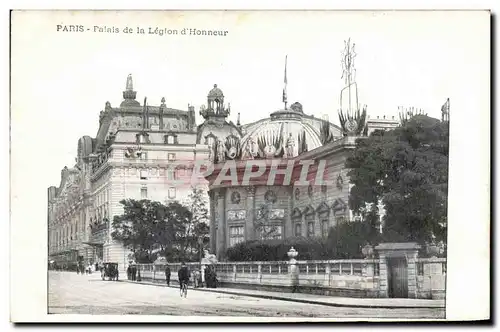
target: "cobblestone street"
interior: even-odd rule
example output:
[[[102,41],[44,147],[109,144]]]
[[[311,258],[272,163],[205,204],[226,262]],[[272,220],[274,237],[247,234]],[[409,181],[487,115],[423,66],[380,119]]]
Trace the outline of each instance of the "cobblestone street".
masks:
[[[171,288],[112,281],[102,281],[97,273],[90,275],[79,275],[67,272],[49,272],[49,313],[60,314],[91,314],[98,315],[107,314],[111,315],[130,314],[193,316],[232,316],[277,317],[345,318],[373,318],[418,319],[424,318],[435,319],[444,318],[444,308],[396,309],[357,308],[335,307],[266,299],[253,297],[224,294],[190,290],[186,298],[180,298],[177,288]]]

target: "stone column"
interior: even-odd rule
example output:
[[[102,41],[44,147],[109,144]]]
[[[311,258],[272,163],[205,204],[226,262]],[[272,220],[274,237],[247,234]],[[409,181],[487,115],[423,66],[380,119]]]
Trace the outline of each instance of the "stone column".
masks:
[[[225,256],[226,243],[226,227],[225,204],[225,192],[226,192],[225,188],[220,188],[217,193],[216,198],[217,196],[217,218],[216,222],[218,223],[217,234],[217,257],[220,261]]]
[[[254,213],[255,207],[255,187],[253,186],[249,186],[245,189],[247,189],[247,193],[246,208],[247,211],[245,227],[245,239],[246,241],[255,239],[255,230],[254,225],[255,211]]]
[[[209,190],[209,207],[210,217],[209,221],[210,243],[210,253],[217,253],[216,249],[217,247],[217,230],[215,217],[216,217],[215,205],[216,196],[214,190]]]
[[[385,254],[380,253],[379,256],[379,296],[385,298],[389,297],[388,296],[388,273],[387,260]]]
[[[202,263],[200,271],[201,275],[201,276],[202,288],[204,284],[205,286],[205,272],[206,266],[207,265],[203,264]]]
[[[294,193],[293,186],[290,186],[286,189],[288,189],[289,197],[288,196],[289,201],[288,208],[288,212],[287,216],[285,220],[284,231],[284,238],[288,238],[293,236],[294,234],[294,226],[292,220],[292,214],[294,206],[293,205],[293,201]]]
[[[299,268],[297,264],[297,262],[295,258],[298,256],[298,253],[292,246],[290,250],[287,254],[290,259],[289,264],[289,271],[290,285],[293,293],[298,291],[299,283]]]
[[[416,252],[411,252],[407,254],[408,274],[408,297],[411,298],[417,298],[417,267],[416,262],[417,256],[417,252],[415,251]]]

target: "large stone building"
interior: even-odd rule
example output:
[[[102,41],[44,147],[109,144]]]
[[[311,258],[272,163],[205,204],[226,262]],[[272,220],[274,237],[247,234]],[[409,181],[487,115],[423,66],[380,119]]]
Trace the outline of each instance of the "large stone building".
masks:
[[[223,135],[212,135],[209,144],[211,160],[215,163],[214,170],[208,177],[211,214],[210,231],[211,250],[222,260],[227,249],[240,242],[259,239],[281,239],[295,236],[314,237],[327,236],[329,229],[341,222],[346,222],[356,218],[348,208],[349,184],[345,162],[358,137],[366,136],[376,129],[386,130],[398,126],[399,122],[393,119],[368,120],[366,106],[362,107],[358,101],[358,92],[354,67],[354,46],[348,41],[342,59],[345,87],[340,91],[339,112],[340,127],[324,119],[319,119],[307,114],[300,103],[296,102],[287,109],[286,81],[286,68],[283,93],[284,108],[271,113],[270,117],[241,127],[237,132],[227,125]]]
[[[216,253],[219,259],[223,259],[226,249],[240,242],[257,239],[281,239],[294,236],[314,237],[327,235],[329,228],[344,220],[350,220],[352,217],[347,206],[349,191],[347,173],[344,164],[349,152],[354,146],[356,137],[350,134],[345,136],[341,128],[323,120],[304,114],[300,103],[294,103],[291,108],[273,112],[269,118],[241,127],[241,138],[234,134],[221,138],[215,138],[209,154],[214,155],[215,166],[212,174],[208,177],[211,214],[210,232],[211,250]],[[320,172],[322,181],[316,181],[316,177]],[[250,169],[255,175],[249,177]]]
[[[113,217],[124,213],[120,201],[125,198],[136,199],[148,199],[164,202],[171,200],[184,201],[192,191],[191,185],[175,185],[175,179],[190,178],[192,171],[189,167],[196,158],[207,159],[208,150],[206,144],[199,144],[200,139],[195,121],[194,106],[189,106],[187,111],[168,108],[163,97],[160,106],[141,105],[137,100],[130,74],[123,95],[123,100],[119,107],[112,107],[108,101],[99,118],[99,128],[96,137],[85,136],[79,139],[77,163],[69,170],[66,166],[61,173],[61,184],[57,187],[49,187],[48,193],[49,255],[51,260],[61,265],[75,264],[79,258],[85,262],[110,261],[118,262],[123,270],[127,263],[129,251],[111,238],[111,223]],[[206,183],[202,178],[194,183],[206,189]],[[178,164],[186,165],[183,170]],[[175,169],[169,166],[176,165]]]
[[[50,187],[48,192],[49,238],[49,253],[52,260],[64,264],[74,264],[79,259],[92,263],[101,260],[118,262],[123,270],[127,264],[129,251],[111,238],[111,220],[124,212],[120,201],[125,198],[154,200],[164,202],[170,200],[184,200],[195,185],[209,190],[210,204],[210,249],[222,259],[227,248],[245,240],[256,239],[275,239],[293,236],[326,236],[330,227],[355,217],[348,209],[349,181],[344,164],[350,150],[354,149],[356,137],[364,136],[376,129],[389,129],[399,125],[397,120],[368,119],[366,109],[359,106],[352,58],[345,67],[346,86],[341,92],[339,117],[340,126],[307,114],[307,109],[297,102],[287,107],[285,88],[283,92],[284,108],[270,113],[270,117],[243,126],[239,120],[235,124],[227,119],[231,110],[221,89],[215,85],[208,93],[207,104],[199,107],[203,122],[196,127],[194,106],[189,106],[187,111],[168,108],[163,98],[160,106],[148,106],[145,99],[142,106],[138,101],[129,75],[120,107],[113,108],[108,101],[99,118],[99,128],[96,137],[84,136],[78,142],[78,156],[76,166],[62,169],[60,187]],[[210,163],[214,170],[195,180],[179,185],[170,182],[183,177],[191,178],[196,161]],[[250,163],[256,163],[255,167],[262,169],[248,178],[245,173]],[[185,167],[174,169],[170,166],[180,160]],[[237,178],[220,177],[231,170]],[[287,168],[289,176],[282,174]]]

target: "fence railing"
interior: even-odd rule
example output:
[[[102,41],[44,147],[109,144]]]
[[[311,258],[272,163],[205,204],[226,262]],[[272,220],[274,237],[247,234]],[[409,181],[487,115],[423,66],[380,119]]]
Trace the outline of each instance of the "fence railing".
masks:
[[[328,285],[331,278],[342,278],[379,277],[379,261],[375,259],[354,259],[350,260],[295,261],[301,280],[324,280]],[[287,279],[290,272],[290,261],[257,261],[255,262],[220,262],[215,265],[215,270],[221,281],[237,281],[238,277],[242,280],[246,278],[257,279],[263,278],[266,279],[270,278],[274,280],[281,279]],[[159,264],[137,264],[142,278],[161,279],[165,278],[165,269],[166,263]],[[179,263],[168,263],[171,273],[172,279],[176,280],[176,274],[182,264]],[[201,266],[197,261],[193,263],[185,263],[191,271],[200,270]]]

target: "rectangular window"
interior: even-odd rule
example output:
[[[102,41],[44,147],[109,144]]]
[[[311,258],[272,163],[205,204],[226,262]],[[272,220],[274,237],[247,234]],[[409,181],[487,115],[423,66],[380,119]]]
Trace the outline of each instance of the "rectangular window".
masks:
[[[300,223],[296,223],[295,226],[295,236],[302,236],[302,225]]]
[[[328,237],[329,228],[329,224],[328,220],[323,220],[321,224],[322,237]]]
[[[168,160],[170,161],[174,161],[176,160],[176,156],[175,153],[168,153]]]
[[[245,239],[244,234],[244,226],[233,226],[229,227],[229,235],[230,239],[229,240],[229,246],[231,247],[239,243],[244,242]]]
[[[147,199],[147,188],[141,188],[141,199]]]
[[[307,236],[309,237],[313,237],[314,235],[314,222],[308,222]]]
[[[147,180],[147,170],[141,170],[140,173],[140,179],[143,180]]]
[[[144,152],[144,151],[140,153],[140,159],[143,160],[147,160],[147,152]]]
[[[168,194],[168,198],[171,199],[175,199],[176,197],[176,189],[175,187],[171,187],[170,189],[169,187]]]
[[[167,138],[167,144],[174,144],[175,140],[174,142],[174,136],[170,135],[168,135]]]

